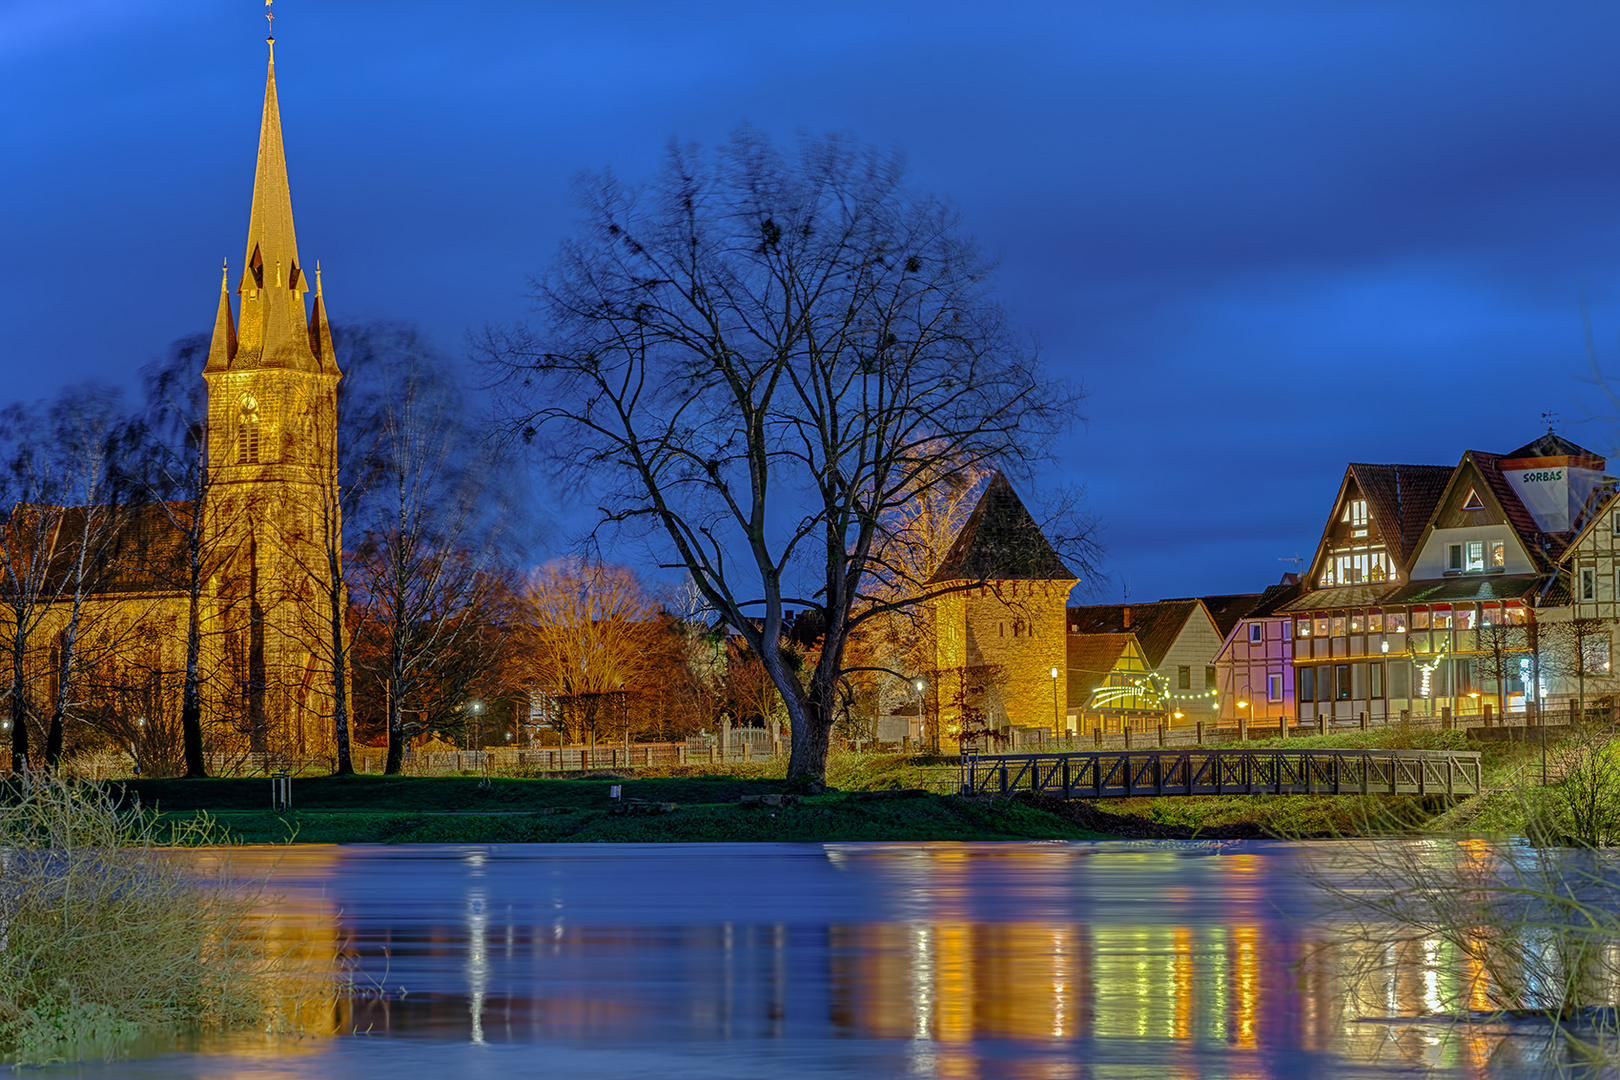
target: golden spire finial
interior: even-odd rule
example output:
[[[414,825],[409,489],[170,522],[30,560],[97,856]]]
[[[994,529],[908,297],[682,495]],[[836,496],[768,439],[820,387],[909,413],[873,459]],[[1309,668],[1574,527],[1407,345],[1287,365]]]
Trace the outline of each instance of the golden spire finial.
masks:
[[[222,270],[221,289],[222,293],[228,292],[228,257],[222,263]]]
[[[321,276],[321,271],[320,262],[317,258],[316,272],[317,280],[316,292],[319,297],[322,293]]]
[[[267,43],[270,49],[270,58],[273,63],[273,54],[275,39],[273,35],[273,21],[274,17],[272,9],[273,0],[265,0],[267,25]]]

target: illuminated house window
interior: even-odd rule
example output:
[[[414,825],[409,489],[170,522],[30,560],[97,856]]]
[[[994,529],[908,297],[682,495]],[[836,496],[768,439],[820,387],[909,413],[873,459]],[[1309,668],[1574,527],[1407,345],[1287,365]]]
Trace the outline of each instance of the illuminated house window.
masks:
[[[1466,559],[1463,569],[1470,572],[1483,570],[1485,566],[1485,545],[1483,541],[1469,541],[1466,545]]]
[[[1490,541],[1489,546],[1489,566],[1493,569],[1505,568],[1505,543],[1501,541]]]
[[[1368,505],[1366,499],[1354,499],[1347,503],[1341,520],[1351,525],[1351,537],[1363,537],[1367,535],[1368,517]]]
[[[244,396],[240,403],[236,440],[236,464],[251,464],[260,462],[261,438],[258,402],[251,396]]]
[[[1314,636],[1321,637],[1326,637],[1329,633],[1329,625],[1330,621],[1328,617],[1318,617],[1314,619],[1313,632]]]
[[[1297,621],[1297,628],[1296,633],[1297,637],[1303,638],[1310,637],[1312,633],[1312,624],[1310,618],[1302,618]]]

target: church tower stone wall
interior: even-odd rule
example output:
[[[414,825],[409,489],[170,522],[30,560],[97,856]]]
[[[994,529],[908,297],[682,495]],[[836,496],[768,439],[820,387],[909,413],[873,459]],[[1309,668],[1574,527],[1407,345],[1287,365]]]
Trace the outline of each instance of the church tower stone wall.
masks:
[[[273,754],[320,755],[331,751],[334,677],[330,636],[329,549],[341,553],[341,512],[338,498],[336,393],[341,374],[335,362],[318,268],[312,309],[305,303],[312,282],[297,249],[283,145],[272,50],[267,75],[248,239],[235,291],[238,311],[233,318],[228,270],[222,280],[215,330],[203,376],[207,385],[207,532],[217,570],[208,584],[214,640],[217,717],[243,734],[251,751]]]

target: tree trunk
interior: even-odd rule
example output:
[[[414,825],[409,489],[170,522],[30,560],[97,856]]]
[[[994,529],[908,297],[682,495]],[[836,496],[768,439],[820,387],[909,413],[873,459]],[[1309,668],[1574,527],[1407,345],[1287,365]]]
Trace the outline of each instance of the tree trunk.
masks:
[[[355,772],[352,761],[348,718],[346,645],[344,631],[344,602],[341,571],[335,559],[331,559],[333,573],[329,592],[331,623],[331,649],[333,657],[334,701],[334,738],[337,755],[335,776],[352,776]]]
[[[201,576],[194,567],[189,604],[185,665],[182,690],[181,725],[185,764],[185,778],[192,779],[205,778],[207,774],[202,742],[200,688],[200,654],[201,642],[200,609]]]
[[[384,775],[400,775],[402,771],[404,745],[405,741],[397,689],[394,685],[394,681],[391,677],[388,683],[389,691],[387,726],[387,750]]]
[[[29,770],[28,762],[29,746],[24,678],[26,654],[26,638],[19,633],[13,644],[13,671],[10,689],[11,702],[13,774],[26,775]]]

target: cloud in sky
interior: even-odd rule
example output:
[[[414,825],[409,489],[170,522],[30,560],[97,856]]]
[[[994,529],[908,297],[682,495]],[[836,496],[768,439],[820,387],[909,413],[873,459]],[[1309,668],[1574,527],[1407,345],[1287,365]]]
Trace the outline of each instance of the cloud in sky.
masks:
[[[1466,448],[1509,449],[1536,435],[1543,410],[1581,416],[1582,298],[1608,341],[1620,327],[1620,146],[1612,102],[1620,99],[1620,10],[1604,4],[1214,3],[956,4],[377,4],[283,0],[277,5],[278,73],[302,250],[322,261],[335,318],[417,318],[447,348],[458,349],[467,330],[524,316],[526,282],[570,228],[569,177],[608,164],[629,178],[650,173],[669,137],[715,142],[742,119],[785,139],[799,129],[845,131],[907,152],[917,184],[951,198],[1001,266],[1002,296],[1057,370],[1088,386],[1087,415],[1042,481],[1079,480],[1108,524],[1109,569],[1139,597],[1259,589],[1281,572],[1276,558],[1313,546],[1346,460],[1453,463]],[[210,325],[220,256],[241,260],[264,50],[257,4],[24,2],[0,9],[0,153],[1,317],[6,321],[9,393],[32,397],[91,374],[123,381],[174,337]],[[1606,423],[1564,428],[1601,451],[1615,448]]]

